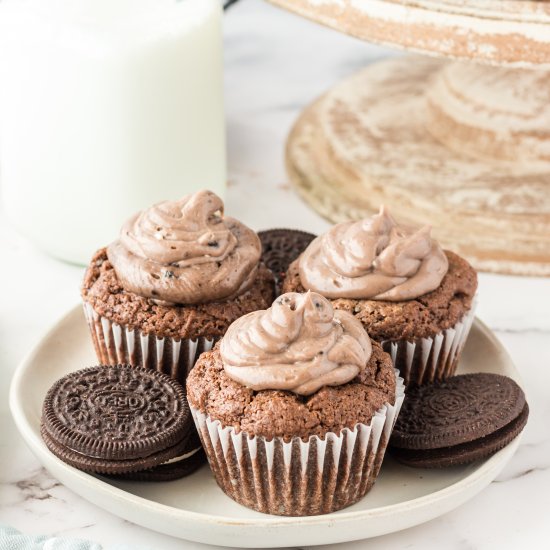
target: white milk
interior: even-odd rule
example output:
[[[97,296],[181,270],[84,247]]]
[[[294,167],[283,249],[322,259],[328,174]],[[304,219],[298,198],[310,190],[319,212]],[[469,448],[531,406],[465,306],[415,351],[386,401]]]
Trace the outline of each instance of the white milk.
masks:
[[[177,198],[200,188],[209,188],[223,195],[226,177],[222,89],[221,10],[218,0],[1,0],[0,5],[0,169],[5,211],[18,228],[41,248],[60,259],[87,264],[93,251],[115,239],[122,222],[132,213],[160,200]]]

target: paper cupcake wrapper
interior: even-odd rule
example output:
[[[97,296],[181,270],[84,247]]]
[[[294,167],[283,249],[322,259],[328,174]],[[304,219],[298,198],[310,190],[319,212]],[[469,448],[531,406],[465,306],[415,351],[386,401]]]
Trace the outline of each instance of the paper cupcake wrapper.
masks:
[[[390,354],[394,365],[399,371],[406,385],[412,383],[420,385],[431,383],[437,380],[441,380],[454,375],[457,368],[459,359],[467,339],[474,319],[477,300],[474,299],[471,308],[456,325],[437,334],[433,337],[410,340],[395,341],[387,340],[381,342],[384,350]]]
[[[289,516],[316,515],[335,511],[359,501],[372,487],[379,472],[388,442],[404,398],[404,385],[396,370],[397,381],[395,405],[387,404],[377,411],[369,424],[358,424],[352,429],[345,428],[339,435],[330,431],[323,439],[312,435],[306,443],[297,437],[286,443],[282,437],[276,437],[269,441],[261,436],[249,437],[245,432],[238,432],[232,427],[224,427],[218,420],[213,420],[200,410],[190,407],[199,434],[217,483],[227,495],[242,505],[264,513]]]
[[[84,312],[91,334],[98,361],[105,365],[128,364],[155,370],[166,374],[176,379],[185,386],[185,381],[189,372],[202,352],[210,350],[217,340],[204,338],[190,339],[176,339],[168,337],[160,338],[153,334],[145,334],[137,329],[118,324],[98,314],[89,303],[84,302]]]

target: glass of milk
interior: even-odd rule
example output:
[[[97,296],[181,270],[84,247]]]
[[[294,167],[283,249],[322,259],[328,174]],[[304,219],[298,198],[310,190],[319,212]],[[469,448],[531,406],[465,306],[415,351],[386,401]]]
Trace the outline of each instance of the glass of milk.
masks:
[[[22,233],[50,255],[72,262],[86,264],[95,250],[115,239],[124,220],[132,213],[161,200],[174,199],[204,187],[223,195],[226,180],[225,141],[222,89],[221,9],[219,0],[1,0],[0,11],[0,178],[5,212]]]

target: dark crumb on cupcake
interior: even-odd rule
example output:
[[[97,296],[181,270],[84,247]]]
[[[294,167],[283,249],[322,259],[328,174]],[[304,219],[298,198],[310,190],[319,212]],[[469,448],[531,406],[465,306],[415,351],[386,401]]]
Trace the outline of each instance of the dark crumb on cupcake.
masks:
[[[370,300],[339,299],[331,300],[334,307],[351,313],[364,324],[371,338],[380,341],[386,340],[411,339],[430,337],[444,330],[452,327],[471,309],[472,301],[477,289],[477,274],[467,261],[453,252],[445,251],[449,261],[449,268],[439,287],[434,291],[412,300],[397,302]],[[296,260],[289,268],[283,287],[283,292],[301,292],[305,290],[301,284]]]
[[[202,336],[212,338],[222,336],[232,322],[244,314],[260,309],[266,309],[271,305],[274,294],[274,281],[272,273],[261,263],[256,278],[251,288],[236,298],[223,302],[216,302],[194,305],[159,305],[148,299],[126,291],[122,287],[110,262],[108,261],[105,247],[95,254],[86,272],[82,290],[82,296],[85,302],[89,303],[98,314],[116,323],[135,328],[146,334],[153,333],[160,337],[195,339]]]
[[[269,440],[275,437],[282,437],[288,441],[293,437],[299,437],[306,441],[312,435],[323,437],[328,432],[340,433],[343,428],[352,428],[358,423],[369,423],[375,412],[387,402],[393,404],[395,400],[396,379],[391,359],[378,343],[373,342],[373,351],[370,359],[363,371],[350,383],[333,387],[325,386],[311,396],[300,396],[288,391],[266,390],[255,392],[229,378],[225,373],[218,345],[211,351],[202,354],[188,377],[187,388],[187,398],[191,405],[227,426],[231,426],[252,436],[256,435],[263,436]]]

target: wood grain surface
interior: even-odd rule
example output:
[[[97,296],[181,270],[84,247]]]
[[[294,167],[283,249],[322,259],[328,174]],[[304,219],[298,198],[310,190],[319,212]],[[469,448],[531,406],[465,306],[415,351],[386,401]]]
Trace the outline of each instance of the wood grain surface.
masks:
[[[550,83],[542,90],[534,88],[532,72],[485,68],[476,76],[468,65],[452,65],[427,57],[409,56],[374,64],[336,86],[306,109],[294,126],[287,144],[287,167],[291,180],[305,200],[325,217],[334,222],[364,217],[377,210],[381,203],[387,204],[396,217],[417,224],[432,223],[436,237],[446,246],[465,256],[480,270],[529,275],[550,276],[550,154],[548,97]],[[550,82],[548,74],[539,73],[542,82]],[[498,82],[504,93],[498,94]]]
[[[550,65],[550,2],[537,0],[269,0],[274,4],[317,22],[366,41],[393,46],[420,53],[442,56],[449,58],[473,60],[496,65],[525,66]]]

